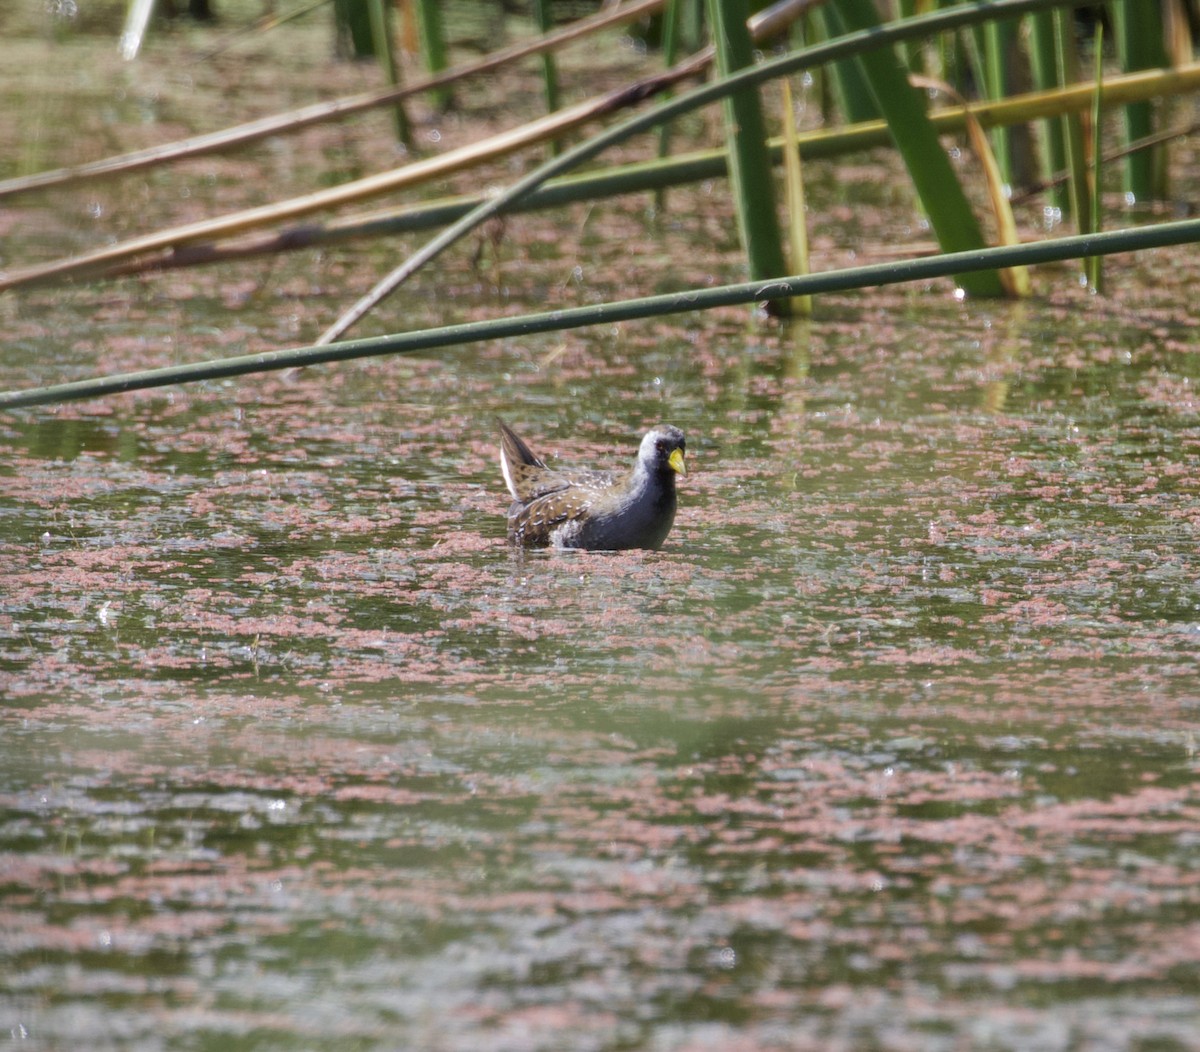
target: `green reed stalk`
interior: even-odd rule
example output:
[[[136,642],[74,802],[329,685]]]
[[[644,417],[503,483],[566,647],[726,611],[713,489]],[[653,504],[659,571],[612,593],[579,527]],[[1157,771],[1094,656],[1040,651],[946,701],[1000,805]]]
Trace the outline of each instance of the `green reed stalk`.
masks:
[[[662,36],[661,49],[665,68],[671,68],[676,63],[679,46],[682,0],[667,0],[662,16]],[[666,159],[670,153],[671,127],[670,123],[665,122],[659,127],[657,152],[660,159]],[[660,187],[655,193],[655,207],[660,213],[666,208],[666,187]],[[663,97],[669,99],[672,93],[668,90]]]
[[[907,71],[893,48],[881,48],[861,53],[857,56],[908,170],[918,195],[943,251],[956,252],[982,248],[985,244],[983,233],[926,112],[921,94],[909,84]],[[843,34],[851,30],[872,31],[881,28],[873,0],[840,0],[825,9],[826,18]],[[972,273],[964,276],[963,288],[970,294],[980,296],[1002,296],[1004,290],[998,274]]]
[[[389,84],[395,87],[400,83],[397,65],[395,59],[394,45],[388,8],[383,0],[368,0],[372,34],[377,59],[384,70]],[[398,100],[393,107],[393,114],[397,140],[405,146],[411,148],[412,144],[411,128],[402,102]]]
[[[730,180],[733,191],[743,246],[747,254],[749,273],[752,279],[773,278],[786,273],[776,213],[773,179],[767,144],[767,136],[758,86],[752,85],[726,95],[722,102],[729,158]],[[753,65],[753,51],[747,22],[749,14],[746,0],[709,0],[708,10],[715,46],[718,72],[723,79]]]
[[[68,274],[87,273],[92,280],[207,264],[345,242],[358,238],[424,231],[455,223],[486,202],[484,196],[464,195],[395,209],[282,228],[252,237],[242,236],[232,245],[214,244],[215,237],[194,244],[160,240],[154,250],[118,254],[83,271],[75,269],[72,261],[0,282],[0,289],[59,282]],[[677,155],[665,161],[651,160],[552,179],[511,204],[509,211],[521,212],[727,177],[725,151],[717,149]],[[1094,103],[1092,85],[1078,85],[1045,94],[1033,93],[991,104],[973,104],[974,117],[984,127],[1028,121],[1072,111],[1083,112]],[[1200,90],[1199,64],[1182,69],[1149,71],[1109,78],[1104,87],[1108,106],[1132,100],[1186,94]],[[819,129],[797,135],[803,161],[834,158],[853,152],[894,145],[886,124],[880,120],[847,128]],[[960,106],[931,111],[930,118],[941,135],[959,133],[966,128],[966,114]],[[771,161],[778,165],[782,157],[780,140],[770,140]],[[1196,128],[1186,125],[1170,133],[1178,137],[1194,134]],[[1051,172],[1057,186],[1066,187],[1067,175]],[[1108,152],[1113,161],[1126,155],[1124,149]]]
[[[595,325],[611,326],[626,321],[802,295],[820,294],[950,277],[976,272],[1200,242],[1200,218],[1150,226],[894,262],[778,279],[691,290],[643,298],[514,317],[500,318],[366,339],[255,354],[92,379],[21,391],[0,392],[0,410],[100,397],[106,395],[384,355],[415,353],[474,342],[513,339]]]
[[[859,123],[880,118],[881,112],[860,64],[851,58],[836,61],[831,64],[831,76],[837,101],[844,119],[848,123]],[[843,34],[835,15],[829,13],[834,9],[829,5],[815,8],[812,13],[812,23],[817,31],[816,35],[819,40],[829,40]]]
[[[1043,182],[1049,185],[1049,204],[1063,216],[1070,212],[1070,195],[1065,185],[1053,181],[1056,175],[1067,168],[1065,123],[1060,115],[1038,121],[1039,168]],[[1048,10],[1032,13],[1030,21],[1030,54],[1031,70],[1034,87],[1041,92],[1049,92],[1064,86],[1059,66],[1053,13]]]
[[[418,251],[371,293],[371,297],[383,295],[488,218],[508,209],[549,179],[576,166],[637,133],[719,99],[733,89],[753,85],[806,68],[853,56],[856,52],[975,23],[988,17],[1015,17],[1028,12],[1063,5],[1071,0],[997,0],[983,5],[965,4],[806,48],[761,63],[725,81],[696,88],[645,113],[639,114],[580,144],[517,181],[507,191],[481,203]],[[275,223],[348,202],[352,195],[324,193],[293,202],[285,210],[277,206],[252,210],[142,238],[63,261],[0,274],[0,291],[60,279],[65,275],[90,273],[126,262],[135,256],[170,249],[186,241],[208,240],[245,231],[270,220]],[[337,338],[369,309],[363,299],[330,330],[329,341]],[[351,188],[354,199],[365,196],[363,185]],[[362,181],[375,188],[376,179]],[[1180,84],[1184,77],[1172,74]]]
[[[1010,89],[1008,69],[1010,50],[1016,46],[1016,25],[1009,21],[996,20],[985,23],[982,29],[984,80],[986,97],[995,100],[1006,98]],[[1011,186],[1016,181],[1013,169],[1012,132],[1007,128],[995,128],[990,137],[994,154],[1004,182]]]
[[[178,246],[157,256],[109,266],[95,276],[109,278],[201,265],[343,243],[362,238],[388,236],[437,229],[457,221],[484,202],[480,195],[462,195],[374,213],[360,214],[270,232],[226,246],[207,244]],[[715,149],[605,168],[550,180],[513,205],[511,212],[533,211],[726,177],[728,173],[725,150]],[[1036,92],[971,111],[982,127],[1021,122],[1047,114],[1088,108],[1094,101],[1091,87],[1075,86],[1043,96]],[[885,122],[877,121],[848,128],[823,129],[796,134],[799,154],[803,161],[827,159],[893,144]],[[1200,65],[1181,70],[1153,71],[1110,79],[1105,85],[1105,98],[1109,106],[1125,99],[1200,90]],[[968,117],[960,106],[931,111],[930,118],[942,134],[963,131]],[[1105,152],[1104,162],[1122,159],[1130,148],[1142,148],[1150,143],[1142,142]],[[771,163],[778,165],[784,156],[781,138],[770,140]],[[1045,184],[1026,188],[1013,198],[1027,200],[1048,190]],[[1200,126],[1194,123],[1166,133],[1181,138],[1195,133]],[[1055,186],[1066,187],[1067,173],[1051,173]]]
[[[441,10],[439,0],[414,0],[420,44],[427,71],[434,76],[445,70],[448,64]],[[433,93],[439,107],[445,109],[452,103],[452,96],[449,87],[442,86],[434,89]]]
[[[1063,119],[1065,147],[1070,178],[1068,184],[1072,213],[1076,220],[1077,228],[1081,234],[1091,233],[1091,192],[1082,124],[1079,114],[1068,114]],[[1055,38],[1057,61],[1063,80],[1071,84],[1079,80],[1079,64],[1074,32],[1074,16],[1070,10],[1057,9],[1054,13]]]
[[[791,268],[793,274],[806,274],[810,272],[806,208],[802,168],[790,80],[784,77],[781,81],[783,110],[783,147]],[[811,317],[813,310],[813,296],[799,296],[790,300],[791,313],[803,317]]]
[[[928,73],[923,67],[920,41],[907,41],[897,47],[903,56],[905,64],[911,73]],[[909,18],[918,13],[919,0],[897,0],[896,10],[899,18]]]
[[[1100,147],[1103,94],[1103,23],[1097,23],[1095,38],[1095,50],[1094,65],[1095,85],[1092,118],[1091,166],[1092,178],[1092,213],[1090,230],[1098,233],[1102,227],[1102,156]],[[1095,256],[1085,259],[1085,272],[1090,287],[1098,293],[1103,292],[1103,270],[1101,257]]]
[[[1158,0],[1121,0],[1110,7],[1118,52],[1124,71],[1157,68],[1167,65],[1161,10]],[[1165,145],[1147,150],[1131,153],[1126,159],[1124,169],[1124,189],[1137,201],[1144,202],[1167,197],[1167,172]],[[1124,122],[1127,141],[1150,137],[1154,132],[1154,112],[1150,103],[1137,103],[1124,107]]]
[[[355,58],[369,58],[375,55],[370,13],[366,5],[356,0],[334,0],[335,21],[339,32],[339,44],[348,40]]]
[[[541,57],[543,88],[547,112],[555,112],[559,107],[559,90],[555,58],[552,52],[546,50]],[[540,33],[544,35],[549,34],[553,27],[553,21],[550,10],[549,0],[534,0],[533,7],[536,24]],[[558,150],[557,142],[552,140],[549,148],[555,154]]]

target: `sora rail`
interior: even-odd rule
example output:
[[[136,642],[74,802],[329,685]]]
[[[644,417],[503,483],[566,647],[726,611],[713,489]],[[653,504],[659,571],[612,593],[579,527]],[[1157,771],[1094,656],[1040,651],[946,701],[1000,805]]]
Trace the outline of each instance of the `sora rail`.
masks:
[[[561,471],[549,468],[503,420],[496,420],[501,431],[500,466],[513,501],[507,512],[507,532],[510,542],[527,547],[547,546],[592,550],[659,549],[672,527],[676,510],[676,475],[685,473],[685,435],[673,425],[657,425],[643,437],[633,469],[624,474],[589,471]]]

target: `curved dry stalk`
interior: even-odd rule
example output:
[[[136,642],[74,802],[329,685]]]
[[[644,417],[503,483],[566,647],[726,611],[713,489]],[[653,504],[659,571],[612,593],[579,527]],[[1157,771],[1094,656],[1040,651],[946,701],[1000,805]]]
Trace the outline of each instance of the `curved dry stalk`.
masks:
[[[630,135],[668,119],[678,111],[697,107],[745,84],[755,84],[806,65],[813,65],[839,57],[843,49],[849,54],[866,43],[868,50],[890,42],[987,17],[964,6],[906,19],[884,27],[874,23],[824,45],[800,50],[732,75],[715,86],[693,90],[688,97],[669,102],[648,115],[632,118],[553,160],[524,177],[495,199],[482,203],[439,234],[382,279],[318,337],[317,345],[326,345],[339,339],[372,309],[398,289],[407,279],[473,228],[519,201],[553,176],[583,162]],[[997,0],[987,12],[997,18],[1049,7],[1065,6],[1064,0]],[[779,5],[797,14],[819,0],[800,0],[795,4],[787,3]],[[1015,290],[1021,287],[1021,274],[1015,274],[1011,283]],[[979,112],[961,118],[976,123]],[[1000,288],[1000,278],[993,283]]]
[[[1150,135],[1104,151],[1101,156],[1102,163],[1106,165],[1142,150],[1194,135],[1200,132],[1200,121],[1192,121],[1187,124]],[[1054,187],[1064,185],[1070,177],[1070,172],[1064,169],[1054,173],[1049,177],[1024,188],[1012,197],[1012,203],[1024,202]],[[1107,92],[1112,82],[1107,81],[1104,87]]]
[[[298,7],[286,12],[266,14],[251,25],[234,31],[221,40],[207,51],[201,54],[195,61],[201,63],[209,61],[235,45],[238,41],[253,35],[269,31],[289,22],[294,21],[331,2],[331,0],[308,0]]]
[[[384,277],[364,296],[357,301],[319,336],[318,345],[331,343],[339,339],[371,310],[394,292],[415,273],[469,231],[536,189],[558,172],[567,171],[638,130],[639,121],[635,119],[576,147],[530,173],[493,200],[483,203],[446,229]],[[778,0],[774,5],[747,21],[751,39],[759,41],[778,32],[788,20],[798,18],[805,10],[825,0]],[[685,76],[703,69],[715,58],[716,50],[712,45],[662,75],[661,89],[665,89]],[[646,128],[660,123],[671,108],[670,103],[645,119]],[[715,98],[729,94],[723,86],[737,80],[740,74],[734,73],[712,88]],[[700,104],[704,93],[700,90],[690,99],[675,100],[684,110]],[[754,75],[754,66],[739,72]]]
[[[494,70],[504,65],[563,46],[587,34],[646,15],[661,7],[665,0],[635,0],[629,4],[577,22],[547,36],[498,51],[477,62],[404,85],[312,105],[248,122],[234,127],[101,160],[0,181],[0,198],[96,178],[116,176],[163,164],[225,150],[279,134],[293,132],[318,123],[338,119],[378,107],[389,106],[408,97]]]
[[[282,202],[253,208],[215,219],[203,220],[124,241],[62,260],[10,272],[0,272],[0,292],[24,286],[44,284],[69,277],[93,274],[143,255],[175,248],[179,245],[241,234],[251,229],[315,213],[422,183],[505,155],[552,138],[635,103],[695,74],[703,65],[695,59],[665,73],[543,117],[485,140],[403,167]]]
[[[169,243],[98,266],[91,275],[109,278],[229,261],[350,241],[358,238],[424,230],[455,221],[483,202],[479,195],[468,195],[373,213],[350,215],[324,223],[306,223],[220,245],[200,238],[183,243]],[[651,190],[666,186],[723,177],[725,166],[723,149],[713,149],[674,155],[670,160],[637,162],[598,172],[552,180],[513,210],[554,207],[570,201]],[[997,102],[972,102],[972,117],[986,129],[1084,109],[1090,105],[1095,85],[1080,85],[1047,92],[1033,92]],[[804,161],[828,158],[889,144],[892,140],[885,122],[876,120],[840,128],[805,131],[798,136]],[[1114,102],[1176,94],[1200,88],[1200,63],[1180,69],[1119,75],[1104,81],[1105,96]],[[941,135],[965,130],[967,117],[962,107],[952,106],[931,111],[930,118]],[[1105,153],[1105,163],[1151,143],[1194,134],[1200,124],[1191,124]],[[1014,196],[1013,201],[1023,200],[1048,188],[1041,183]],[[773,156],[778,157],[782,140],[771,140]],[[40,283],[50,283],[58,274],[42,278]],[[4,289],[4,275],[0,272],[0,289]]]

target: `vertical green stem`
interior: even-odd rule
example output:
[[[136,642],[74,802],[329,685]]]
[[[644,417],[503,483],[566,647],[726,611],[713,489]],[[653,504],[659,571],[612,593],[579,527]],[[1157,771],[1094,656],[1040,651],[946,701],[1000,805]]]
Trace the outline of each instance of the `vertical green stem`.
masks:
[[[752,280],[775,278],[787,273],[777,221],[772,171],[761,101],[757,88],[751,87],[732,94],[723,101],[731,182],[735,195],[740,230]],[[708,0],[708,10],[716,48],[718,72],[723,77],[752,64],[753,54],[747,23],[748,11],[746,0]]]
[[[368,0],[372,35],[377,59],[383,68],[389,83],[395,86],[400,82],[395,58],[391,24],[385,0]],[[408,148],[412,145],[411,129],[401,102],[397,101],[393,108],[393,115],[397,139]]]
[[[696,51],[701,45],[704,33],[704,13],[706,0],[681,0],[682,6],[679,27],[680,42],[685,51]]]
[[[908,41],[899,45],[899,49],[910,72],[917,73],[924,72],[921,67],[921,41]],[[897,0],[897,18],[906,19],[914,16],[917,12],[918,0]]]
[[[806,211],[802,166],[795,121],[793,98],[789,79],[784,77],[781,81],[783,108],[783,149],[787,206],[788,210],[792,274],[808,274],[810,269]],[[802,317],[811,317],[813,310],[813,298],[810,294],[791,298],[792,313]]]
[[[999,100],[1007,97],[1009,88],[1008,65],[1010,49],[1015,45],[1015,25],[1010,21],[989,20],[983,27],[984,60],[987,98]],[[1014,181],[1012,149],[1012,129],[1007,127],[993,129],[991,137],[994,155],[1005,183],[1011,186]]]
[[[368,58],[374,54],[370,12],[367,6],[357,0],[334,0],[334,13],[339,39],[339,53],[344,54],[344,42],[348,39],[351,46],[351,54],[356,58]]]
[[[925,109],[922,95],[909,84],[907,71],[893,48],[884,47],[864,53],[857,58],[878,104],[888,122],[889,130],[906,165],[921,202],[944,252],[972,250],[985,247],[982,231]],[[837,24],[839,33],[879,28],[879,20],[873,0],[838,0],[837,5],[826,5],[825,13],[831,24]],[[1003,286],[995,270],[961,275],[960,286],[971,295],[998,296],[1003,295]]]
[[[1095,61],[1094,65],[1095,87],[1092,114],[1092,148],[1091,153],[1092,175],[1092,207],[1091,232],[1098,233],[1101,229],[1102,220],[1101,216],[1102,196],[1101,168],[1102,164],[1101,135],[1103,72],[1103,23],[1097,23],[1095,39]],[[1090,288],[1099,293],[1103,291],[1102,256],[1090,256],[1085,261],[1085,270]]]
[[[830,67],[836,96],[845,123],[857,123],[879,119],[881,113],[861,68],[857,62],[848,59],[835,61]],[[821,39],[829,39],[846,32],[840,28],[833,5],[821,5],[811,11],[812,21]]]
[[[963,35],[971,70],[984,98],[995,102],[1007,98],[1010,90],[1010,57],[1016,49],[1016,23],[1010,20],[989,20]],[[989,134],[990,145],[1003,183],[1010,188],[1017,179],[1013,169],[1013,129],[1009,127],[995,127]]]
[[[435,74],[447,68],[447,57],[440,5],[438,0],[416,0],[415,7],[421,48],[428,73]],[[434,96],[440,108],[445,109],[451,105],[452,97],[449,87],[442,87],[435,91]]]
[[[1158,0],[1120,0],[1111,5],[1117,48],[1123,69],[1127,72],[1165,66],[1167,61],[1163,39],[1163,23]],[[1165,145],[1131,153],[1125,160],[1124,188],[1136,201],[1147,201],[1166,196]],[[1124,106],[1124,119],[1127,142],[1150,136],[1154,131],[1154,112],[1151,102],[1138,102]]]
[[[1063,216],[1070,212],[1070,196],[1067,187],[1053,181],[1055,176],[1067,168],[1065,140],[1066,131],[1062,118],[1053,117],[1038,121],[1040,151],[1039,162],[1043,182],[1051,184],[1048,194],[1049,204]],[[1030,52],[1031,68],[1034,85],[1039,91],[1048,91],[1061,87],[1063,83],[1058,64],[1054,18],[1050,11],[1039,11],[1030,16]]]
[[[676,62],[679,46],[682,0],[668,0],[663,11],[662,44],[663,60],[666,68],[671,68]],[[671,128],[670,122],[665,122],[660,127],[658,133],[658,155],[660,159],[668,156],[670,148]],[[662,187],[655,192],[655,209],[661,213],[666,207],[666,188]],[[666,93],[664,97],[669,97],[670,93]]]
[[[554,113],[559,107],[559,93],[556,67],[553,52],[547,51],[541,55],[541,61],[544,90],[547,112]],[[547,34],[553,27],[549,0],[534,0],[533,7],[536,23],[540,33]],[[556,155],[560,150],[556,139],[549,146],[550,155]]]
[[[555,112],[559,107],[559,93],[555,61],[552,51],[546,51],[541,57],[547,112]],[[535,19],[539,32],[543,34],[549,33],[553,27],[549,0],[534,0],[533,5]]]
[[[1070,114],[1063,117],[1065,149],[1070,177],[1068,184],[1072,213],[1075,217],[1078,231],[1082,234],[1089,233],[1092,213],[1082,122],[1077,114]],[[1071,11],[1058,9],[1053,12],[1057,63],[1064,81],[1073,83],[1079,80],[1079,65],[1074,30],[1074,17]]]

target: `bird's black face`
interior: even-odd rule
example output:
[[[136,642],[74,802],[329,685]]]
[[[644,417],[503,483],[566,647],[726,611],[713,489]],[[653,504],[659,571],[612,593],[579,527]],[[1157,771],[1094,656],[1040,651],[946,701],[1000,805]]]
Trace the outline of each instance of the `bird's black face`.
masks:
[[[686,474],[684,459],[686,445],[685,436],[680,429],[671,425],[659,425],[650,431],[643,441],[641,453],[644,459],[658,472]]]

